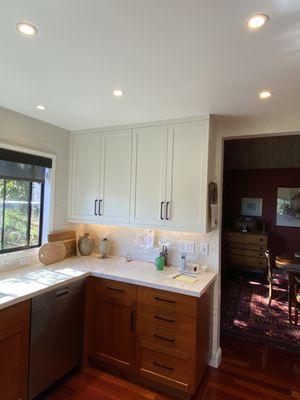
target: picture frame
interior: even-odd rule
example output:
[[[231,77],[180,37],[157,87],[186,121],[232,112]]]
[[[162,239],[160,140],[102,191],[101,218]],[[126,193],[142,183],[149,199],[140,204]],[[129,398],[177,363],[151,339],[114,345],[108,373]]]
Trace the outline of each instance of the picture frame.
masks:
[[[276,222],[276,226],[293,227],[300,228],[300,187],[278,187],[277,192]]]
[[[263,199],[261,198],[253,198],[243,197],[241,200],[241,215],[244,216],[250,216],[261,217],[262,215],[262,211]]]

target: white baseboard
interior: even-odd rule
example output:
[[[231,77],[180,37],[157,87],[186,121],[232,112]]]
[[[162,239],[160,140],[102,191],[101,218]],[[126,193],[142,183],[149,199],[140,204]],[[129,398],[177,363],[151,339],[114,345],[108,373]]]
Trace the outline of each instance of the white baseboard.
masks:
[[[221,363],[222,355],[222,351],[220,347],[212,354],[212,355],[209,361],[209,366],[216,368],[218,368]]]

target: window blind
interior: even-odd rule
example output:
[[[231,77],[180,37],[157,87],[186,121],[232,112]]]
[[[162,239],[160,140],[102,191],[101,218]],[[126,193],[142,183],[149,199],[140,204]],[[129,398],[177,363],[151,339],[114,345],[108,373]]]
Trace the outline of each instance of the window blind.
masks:
[[[11,179],[19,179],[24,180],[41,182],[45,182],[45,178],[46,170],[52,167],[52,159],[25,153],[18,152],[0,148],[0,178]]]

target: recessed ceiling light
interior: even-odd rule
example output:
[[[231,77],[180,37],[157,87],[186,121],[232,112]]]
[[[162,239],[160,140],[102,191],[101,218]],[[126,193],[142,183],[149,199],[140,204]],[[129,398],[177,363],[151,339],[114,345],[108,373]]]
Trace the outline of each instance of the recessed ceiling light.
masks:
[[[259,98],[262,99],[266,99],[270,98],[273,94],[272,92],[268,90],[263,90],[265,91],[261,91],[259,94]]]
[[[36,34],[37,32],[37,28],[31,24],[26,22],[18,22],[16,25],[17,29],[23,34],[28,36],[32,36]]]
[[[246,22],[247,28],[250,30],[255,30],[260,29],[263,25],[269,21],[269,19],[268,15],[264,14],[257,14],[252,17],[248,18]]]
[[[121,97],[125,94],[124,91],[117,89],[113,91],[113,95],[117,97]]]
[[[46,109],[46,106],[45,106],[41,104],[40,104],[36,106],[37,109],[43,111],[47,110]]]

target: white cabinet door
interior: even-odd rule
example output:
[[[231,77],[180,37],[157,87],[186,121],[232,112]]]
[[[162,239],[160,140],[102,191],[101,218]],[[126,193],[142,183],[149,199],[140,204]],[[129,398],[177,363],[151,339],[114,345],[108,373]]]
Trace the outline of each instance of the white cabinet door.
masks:
[[[180,123],[168,126],[168,152],[167,187],[166,198],[167,204],[166,227],[167,229],[202,232],[206,231],[207,183],[207,168],[209,128],[208,121],[200,121],[198,122]]]
[[[101,171],[102,171],[101,177],[100,204],[100,218],[101,222],[117,222],[124,223],[129,222],[130,202],[131,159],[132,141],[132,130],[122,130],[114,132],[102,133]]]
[[[92,222],[98,222],[98,204],[100,184],[100,145],[101,135],[96,133],[94,134],[82,134],[74,135],[72,138],[71,155],[71,182],[69,202],[69,218],[71,219]]]
[[[167,126],[156,126],[134,129],[133,142],[133,156],[132,179],[131,204],[131,223],[138,224],[156,226],[163,226],[165,222],[163,218],[165,202],[166,172],[167,142]]]

